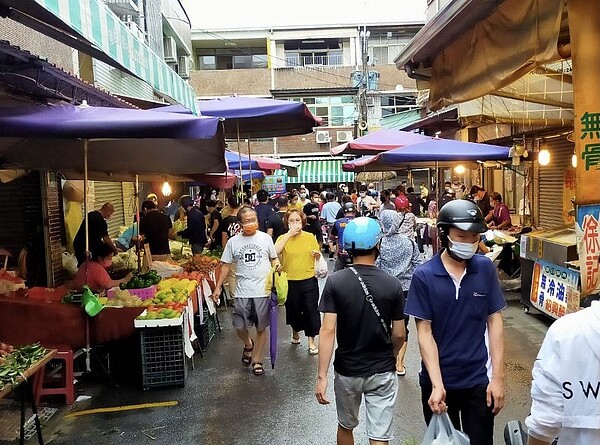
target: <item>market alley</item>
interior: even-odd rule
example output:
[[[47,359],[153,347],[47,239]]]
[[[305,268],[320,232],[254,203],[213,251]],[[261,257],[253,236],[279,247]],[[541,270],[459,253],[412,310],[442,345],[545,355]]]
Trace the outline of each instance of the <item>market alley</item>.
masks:
[[[334,442],[336,427],[335,405],[319,406],[314,397],[317,357],[308,355],[306,338],[301,345],[291,345],[283,308],[279,308],[279,329],[278,352],[275,370],[268,369],[265,376],[255,376],[240,364],[241,347],[231,324],[230,313],[221,308],[219,315],[223,329],[210,344],[204,356],[195,355],[195,369],[189,371],[186,387],[178,389],[155,389],[144,391],[128,384],[115,389],[107,385],[78,385],[78,395],[89,395],[92,399],[75,403],[72,407],[60,409],[44,428],[46,441],[55,445],[140,444],[218,445],[223,444],[321,444]],[[504,444],[502,433],[505,424],[512,419],[524,420],[530,406],[530,370],[549,323],[545,316],[525,314],[515,294],[507,294],[510,303],[504,313],[506,344],[506,406],[496,419],[495,444]],[[401,378],[394,427],[396,444],[419,444],[424,431],[418,384],[419,353],[414,334],[414,324],[411,320],[411,331],[407,357],[407,375]],[[177,405],[100,414],[90,414],[72,418],[65,417],[68,413],[91,409],[173,401]],[[363,423],[355,430],[356,444],[368,443]],[[333,398],[333,389],[331,384],[328,392]]]

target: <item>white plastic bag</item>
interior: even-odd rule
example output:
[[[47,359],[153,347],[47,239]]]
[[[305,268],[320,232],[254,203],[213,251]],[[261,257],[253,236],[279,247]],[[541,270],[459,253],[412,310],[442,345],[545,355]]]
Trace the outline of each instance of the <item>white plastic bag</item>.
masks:
[[[314,260],[314,265],[315,277],[320,278],[324,278],[327,276],[328,272],[328,267],[327,262],[324,258],[322,254],[321,254],[319,258]]]
[[[74,254],[70,254],[67,252],[63,252],[62,255],[62,263],[63,269],[65,269],[69,275],[71,277],[72,277],[76,274],[78,270],[77,263],[78,263],[76,258]]]
[[[442,414],[434,414],[425,433],[423,440],[420,444],[425,445],[470,445],[470,441],[467,435],[464,433],[455,429],[446,411]]]

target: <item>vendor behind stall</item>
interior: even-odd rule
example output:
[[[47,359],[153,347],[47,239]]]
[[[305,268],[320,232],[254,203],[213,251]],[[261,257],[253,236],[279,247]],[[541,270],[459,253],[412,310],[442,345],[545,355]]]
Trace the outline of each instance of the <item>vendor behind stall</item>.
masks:
[[[92,256],[95,256],[97,249],[104,244],[110,246],[114,253],[118,253],[118,249],[113,243],[108,233],[108,229],[107,220],[110,219],[114,212],[114,206],[109,202],[105,202],[99,210],[89,212],[87,216],[89,247]],[[86,219],[84,219],[75,237],[73,245],[75,255],[78,261],[78,266],[84,262],[85,258],[85,231]]]
[[[121,280],[112,280],[106,270],[111,266],[114,253],[112,247],[104,243],[97,246],[90,261],[85,262],[79,266],[78,270],[72,281],[66,284],[67,288],[75,290],[82,290],[86,283],[93,292],[100,292],[118,286],[122,282],[130,281],[131,273]]]
[[[506,230],[510,229],[512,224],[509,210],[507,206],[502,201],[502,196],[497,192],[493,192],[490,196],[491,203],[493,208],[493,212],[491,222],[489,228],[492,229],[502,230]]]
[[[140,221],[140,234],[144,243],[148,242],[153,259],[163,261],[170,259],[170,254],[169,239],[175,240],[176,236],[173,230],[173,225],[171,219],[166,214],[159,212],[155,203],[151,200],[147,200],[142,203],[142,208],[145,214],[144,218]]]

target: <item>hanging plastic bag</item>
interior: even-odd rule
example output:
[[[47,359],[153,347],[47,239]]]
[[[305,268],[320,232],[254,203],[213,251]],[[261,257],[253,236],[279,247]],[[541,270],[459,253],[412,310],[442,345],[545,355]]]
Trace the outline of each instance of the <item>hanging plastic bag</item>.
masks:
[[[286,303],[288,292],[288,280],[286,271],[279,273],[274,273],[275,288],[277,293],[277,301],[278,305],[282,305]]]
[[[455,429],[446,411],[441,414],[434,414],[425,433],[423,440],[420,444],[425,445],[470,445],[470,441],[467,435],[464,433]]]
[[[318,259],[314,259],[314,267],[315,277],[318,278],[324,278],[327,276],[328,272],[328,267],[327,262],[324,258],[322,254],[321,254]]]

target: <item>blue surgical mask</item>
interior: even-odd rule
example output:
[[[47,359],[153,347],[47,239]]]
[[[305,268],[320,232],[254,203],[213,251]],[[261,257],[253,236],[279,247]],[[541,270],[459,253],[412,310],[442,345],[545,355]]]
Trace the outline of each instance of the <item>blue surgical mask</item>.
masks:
[[[471,259],[477,251],[478,247],[478,242],[473,243],[459,242],[454,241],[448,237],[450,243],[449,250],[453,253],[459,258],[466,260]]]

